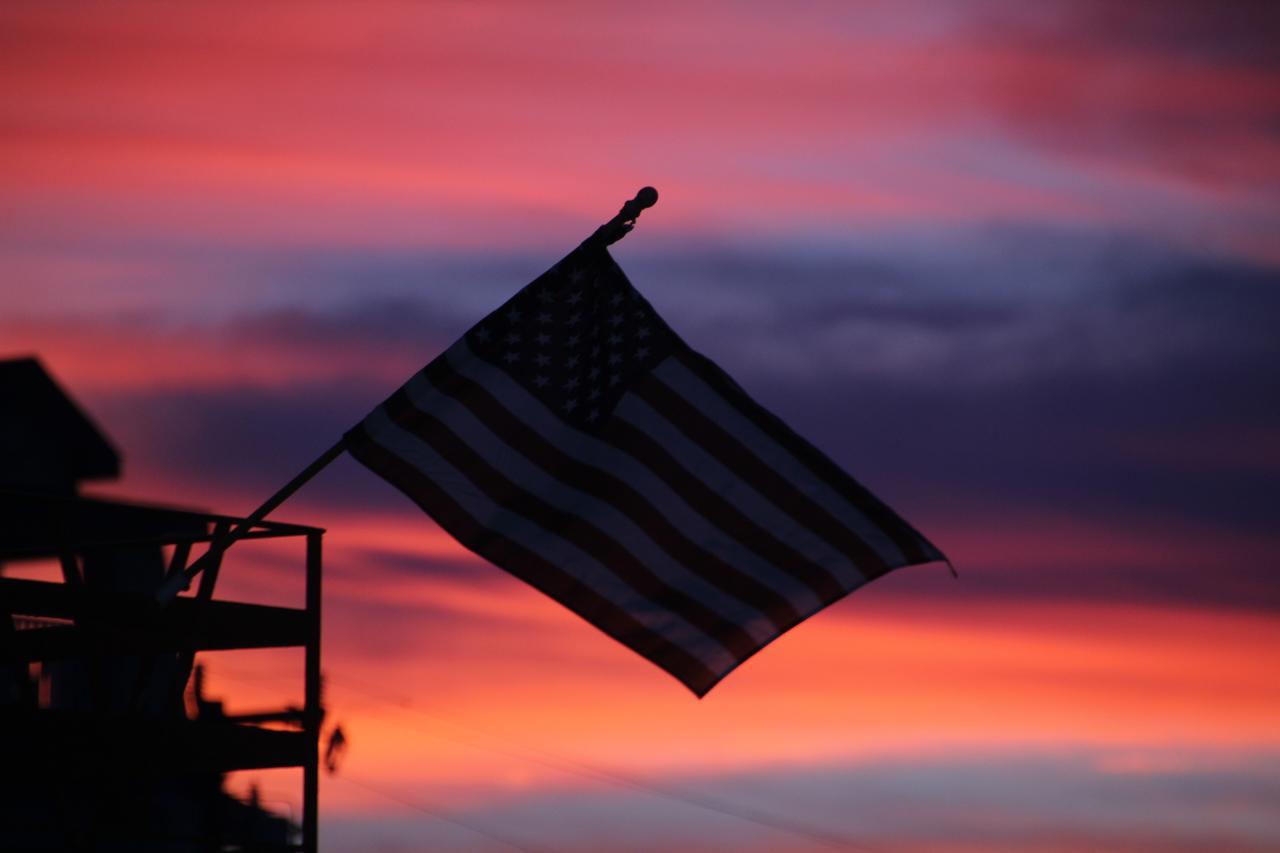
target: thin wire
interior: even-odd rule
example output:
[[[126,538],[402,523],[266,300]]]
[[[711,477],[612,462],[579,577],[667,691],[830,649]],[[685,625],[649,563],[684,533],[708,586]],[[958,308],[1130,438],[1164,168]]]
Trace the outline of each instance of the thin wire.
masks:
[[[801,837],[830,848],[863,853],[872,853],[873,849],[837,833],[804,825],[759,809],[726,802],[717,798],[665,785],[644,777],[513,743],[509,739],[468,726],[420,707],[403,697],[393,697],[378,687],[356,678],[326,676],[326,684],[347,684],[370,701],[412,713],[470,735],[502,743],[503,747],[450,736],[435,730],[412,725],[402,720],[388,719],[404,728],[436,738],[484,750],[510,758],[526,761],[583,778],[629,788],[773,830]],[[242,672],[229,676],[222,672],[219,677],[240,681],[246,677]],[[266,681],[266,677],[247,676],[251,680]],[[429,809],[423,809],[426,813],[436,815]]]
[[[435,819],[458,827],[503,845],[525,853],[555,853],[551,848],[541,847],[533,847],[495,833],[480,826],[458,818],[455,814],[425,803],[418,798],[410,799],[393,791],[352,777],[344,773],[336,778],[357,787],[378,795],[425,814]]]
[[[359,689],[365,698],[411,712],[466,733],[502,743],[505,748],[453,738],[436,731],[424,729],[398,721],[400,725],[432,736],[487,750],[494,753],[531,762],[562,772],[633,789],[771,829],[798,836],[834,849],[865,851],[871,850],[840,834],[807,826],[756,808],[726,802],[718,798],[661,784],[645,777],[515,744],[505,738],[464,725],[415,705],[406,699],[393,699],[379,689],[344,675],[337,681]]]
[[[354,777],[345,772],[335,778],[420,812],[441,821],[458,827],[503,845],[525,853],[554,853],[554,849],[547,847],[534,847],[490,831],[479,825],[463,820],[452,813],[438,807],[427,805],[422,799],[410,799],[393,791]],[[228,676],[225,672],[219,672],[218,678],[233,681],[248,681],[262,683],[269,680],[274,683],[275,679],[264,676],[238,672]]]

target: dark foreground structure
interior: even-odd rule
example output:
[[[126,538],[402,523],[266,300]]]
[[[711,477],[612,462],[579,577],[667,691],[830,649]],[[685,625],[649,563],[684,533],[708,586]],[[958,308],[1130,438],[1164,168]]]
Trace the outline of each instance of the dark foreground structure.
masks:
[[[0,362],[0,850],[185,851],[316,850],[319,729],[323,718],[320,687],[321,529],[262,521],[244,538],[296,538],[302,541],[305,607],[300,609],[214,599],[220,567],[215,563],[203,572],[194,591],[159,609],[152,597],[159,585],[237,521],[236,517],[84,497],[78,493],[80,482],[118,477],[120,460],[111,444],[33,358]],[[303,706],[232,716],[204,696],[195,656],[200,651],[298,647],[305,649]],[[300,768],[303,782],[301,825],[225,793],[224,773],[260,768]],[[29,560],[55,567],[60,580],[11,577]]]

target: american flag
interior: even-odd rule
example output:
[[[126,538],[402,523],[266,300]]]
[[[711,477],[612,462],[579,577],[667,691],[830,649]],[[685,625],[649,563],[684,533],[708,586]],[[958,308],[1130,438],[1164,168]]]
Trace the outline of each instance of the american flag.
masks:
[[[602,244],[588,241],[489,315],[346,434],[345,444],[355,458],[404,492],[464,546],[548,595],[680,680],[699,696],[789,627],[893,568],[946,559],[930,542],[821,453],[748,396],[728,375],[681,340],[636,290]]]

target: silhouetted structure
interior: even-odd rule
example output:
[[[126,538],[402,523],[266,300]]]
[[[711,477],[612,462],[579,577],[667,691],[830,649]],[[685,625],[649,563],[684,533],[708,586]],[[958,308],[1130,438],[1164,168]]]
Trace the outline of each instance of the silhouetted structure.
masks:
[[[193,547],[212,540],[240,520],[232,517],[79,496],[81,481],[117,477],[120,456],[104,436],[33,358],[0,362],[0,575],[7,562],[52,558],[61,566],[61,582],[0,577],[0,850],[194,851],[316,849],[318,737],[323,714],[320,701],[320,615],[321,529],[274,522],[257,522],[245,538],[305,538],[306,607],[299,609],[214,600],[218,564],[202,573],[196,592],[157,609],[152,596],[162,580],[187,566]],[[305,706],[231,717],[204,696],[195,654],[200,651],[302,646],[305,650]],[[233,770],[302,767],[304,792],[301,826],[225,794],[222,775]]]

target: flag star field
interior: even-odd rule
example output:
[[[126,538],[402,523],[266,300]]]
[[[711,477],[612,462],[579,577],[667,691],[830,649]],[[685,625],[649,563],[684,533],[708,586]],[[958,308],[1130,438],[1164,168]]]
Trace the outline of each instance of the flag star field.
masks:
[[[520,292],[471,331],[468,340],[478,354],[507,368],[508,372],[552,410],[581,429],[594,430],[604,423],[631,379],[648,371],[670,352],[672,332],[614,265],[590,265],[576,252]]]

